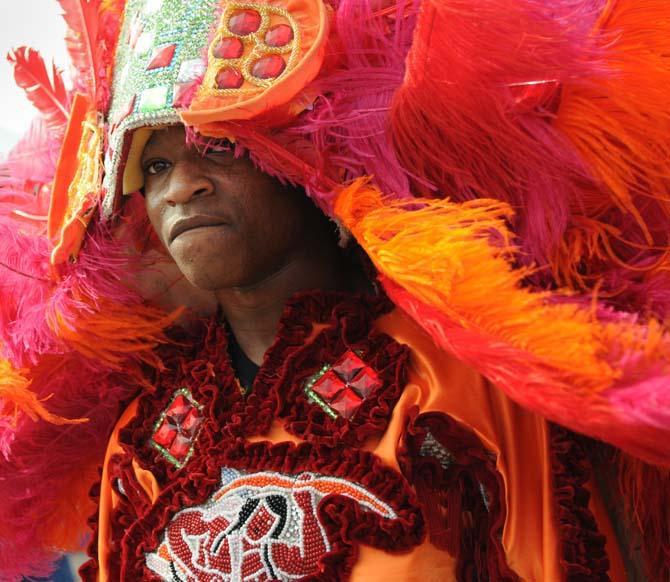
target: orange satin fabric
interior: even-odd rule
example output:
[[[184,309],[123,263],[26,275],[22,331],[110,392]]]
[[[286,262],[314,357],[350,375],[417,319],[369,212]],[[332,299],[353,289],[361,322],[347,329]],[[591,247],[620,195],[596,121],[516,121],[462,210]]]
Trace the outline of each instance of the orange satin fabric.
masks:
[[[401,439],[409,409],[418,406],[421,412],[441,411],[474,430],[486,447],[497,455],[499,470],[505,482],[507,517],[503,533],[503,543],[509,565],[524,581],[555,582],[564,579],[559,561],[558,532],[554,518],[547,427],[545,420],[520,408],[468,366],[439,350],[425,333],[396,309],[378,320],[377,328],[411,347],[409,380],[395,408],[388,428],[383,437],[366,443],[365,449],[374,453],[388,465],[398,469],[396,450]],[[362,545],[350,579],[355,582],[379,580],[386,582],[443,582],[454,579],[455,558],[426,542],[407,553],[393,554]],[[102,479],[98,545],[101,582],[107,582],[106,566],[109,547],[109,516],[116,503],[116,497],[107,478],[107,465],[110,457],[121,450],[118,441],[118,430],[134,416],[137,406],[135,401],[123,414],[109,442]],[[596,495],[591,505],[602,533],[608,537],[607,549],[612,565],[609,574],[614,582],[626,580],[621,559],[611,526]],[[138,480],[153,502],[161,492],[153,475],[133,464]],[[280,423],[276,421],[269,434],[250,439],[275,442],[300,440],[285,431]]]

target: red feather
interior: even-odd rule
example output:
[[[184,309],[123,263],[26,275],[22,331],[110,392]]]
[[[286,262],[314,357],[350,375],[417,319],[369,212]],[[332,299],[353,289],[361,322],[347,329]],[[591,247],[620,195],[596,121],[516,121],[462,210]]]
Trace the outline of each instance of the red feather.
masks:
[[[58,0],[63,10],[63,17],[68,27],[66,38],[67,48],[71,59],[77,73],[75,81],[75,89],[92,97],[96,97],[97,89],[97,74],[101,48],[98,42],[100,0]]]
[[[8,60],[13,64],[15,80],[19,87],[25,90],[29,99],[42,115],[51,129],[62,130],[66,126],[69,114],[69,97],[60,71],[53,64],[51,78],[43,58],[37,51],[28,47],[19,47],[8,55]]]

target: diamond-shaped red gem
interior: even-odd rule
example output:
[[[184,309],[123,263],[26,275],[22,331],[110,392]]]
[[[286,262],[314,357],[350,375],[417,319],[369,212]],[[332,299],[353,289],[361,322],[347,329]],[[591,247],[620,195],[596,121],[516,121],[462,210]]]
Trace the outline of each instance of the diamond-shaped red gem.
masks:
[[[279,24],[270,28],[266,33],[264,39],[265,44],[271,47],[283,47],[290,43],[293,39],[293,30],[288,24]]]
[[[182,393],[179,393],[172,401],[163,415],[163,420],[158,428],[152,436],[153,441],[172,456],[180,463],[186,459],[192,447],[199,428],[203,420],[200,410],[193,402]]]
[[[227,37],[220,40],[216,47],[214,49],[213,53],[216,58],[223,59],[235,59],[241,57],[244,51],[244,46],[241,40],[235,37]]]
[[[262,19],[260,13],[255,10],[249,9],[244,9],[236,12],[231,16],[228,22],[228,29],[234,34],[241,36],[245,36],[257,31],[260,27]]]
[[[341,415],[347,419],[351,418],[363,402],[363,400],[354,390],[346,389],[341,391],[335,400],[329,403],[330,407],[337,411]]]
[[[325,374],[313,385],[312,390],[317,394],[328,402],[329,401],[336,397],[339,392],[346,388],[346,385],[338,375],[337,375],[332,369]]]
[[[270,55],[258,59],[252,66],[251,72],[254,77],[261,79],[272,79],[277,77],[284,71],[286,64],[283,58],[279,55]]]
[[[311,387],[311,391],[320,397],[324,403],[344,417],[348,419],[352,417],[363,402],[368,396],[382,385],[378,375],[373,369],[366,365],[358,355],[350,350],[344,354],[341,359],[315,382]]]
[[[365,363],[352,351],[347,351],[341,359],[333,367],[338,374],[346,381],[352,380],[360,371],[366,367]]]
[[[349,382],[349,386],[351,387],[364,398],[368,396],[374,391],[382,385],[376,373],[369,368],[365,367],[353,380]]]
[[[134,109],[136,100],[136,96],[134,94],[127,102],[125,107],[121,110],[113,121],[112,126],[109,131],[112,132],[120,125],[122,121],[132,113]]]
[[[216,76],[216,84],[219,89],[235,89],[240,87],[244,84],[244,79],[240,71],[232,67],[225,67],[218,72]]]
[[[171,44],[165,45],[156,48],[150,58],[149,64],[147,66],[146,70],[152,70],[168,66],[172,62],[176,49],[176,44]]]

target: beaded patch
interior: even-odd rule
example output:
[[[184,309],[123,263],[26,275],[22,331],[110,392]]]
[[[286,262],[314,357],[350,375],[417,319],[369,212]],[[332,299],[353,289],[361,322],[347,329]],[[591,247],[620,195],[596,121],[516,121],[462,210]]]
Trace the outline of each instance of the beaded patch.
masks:
[[[254,91],[259,87],[269,87],[294,66],[301,47],[300,29],[294,19],[288,11],[282,8],[265,4],[247,2],[241,3],[229,3],[224,9],[216,34],[209,48],[209,58],[207,70],[200,92],[201,94],[220,95],[232,92]]]
[[[169,461],[178,468],[184,467],[192,455],[199,430],[203,420],[202,408],[187,389],[182,388],[176,392],[167,408],[160,416],[155,426],[151,441],[151,445],[158,450]]]
[[[295,580],[318,572],[320,558],[332,548],[318,514],[320,500],[331,494],[345,496],[357,502],[364,511],[373,512],[386,519],[396,519],[397,515],[392,508],[358,484],[339,478],[311,472],[289,475],[270,471],[247,474],[226,467],[222,472],[222,486],[204,505],[184,509],[177,513],[168,525],[157,550],[146,555],[146,566],[164,580],[183,580],[193,582],[200,580],[243,581]]]
[[[216,11],[220,3],[216,0],[128,0],[125,10],[127,17],[124,22],[115,58],[112,99],[108,116],[110,128],[109,143],[105,163],[105,188],[108,193],[104,205],[105,214],[110,215],[124,157],[126,136],[135,128],[179,123],[180,118],[174,102],[192,85],[199,82],[205,69],[204,52],[208,44],[209,30],[216,17]]]
[[[305,386],[305,392],[308,398],[319,406],[332,418],[343,417],[348,420],[353,417],[367,396],[379,388],[382,384],[376,372],[364,363],[357,354],[349,349],[335,365],[325,365],[313,376],[308,380]]]

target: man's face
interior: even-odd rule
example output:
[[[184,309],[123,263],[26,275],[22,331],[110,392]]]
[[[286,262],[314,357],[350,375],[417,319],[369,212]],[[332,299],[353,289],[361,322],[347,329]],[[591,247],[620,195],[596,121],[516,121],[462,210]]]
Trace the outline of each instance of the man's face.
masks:
[[[144,177],[147,214],[156,232],[186,278],[197,287],[214,291],[228,288],[253,286],[279,270],[304,251],[315,209],[303,192],[282,185],[271,177],[257,170],[247,158],[234,158],[231,150],[212,150],[204,154],[186,145],[184,127],[176,126],[154,132],[143,152],[141,161]]]

